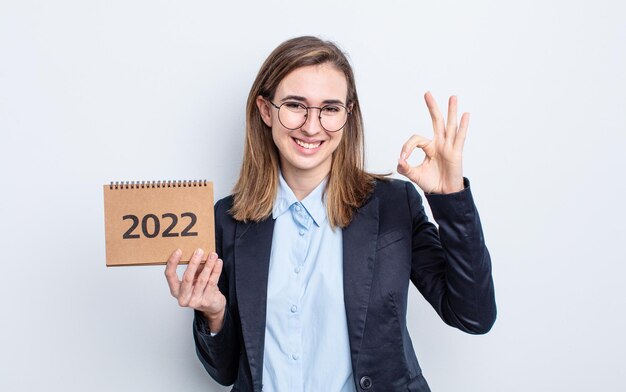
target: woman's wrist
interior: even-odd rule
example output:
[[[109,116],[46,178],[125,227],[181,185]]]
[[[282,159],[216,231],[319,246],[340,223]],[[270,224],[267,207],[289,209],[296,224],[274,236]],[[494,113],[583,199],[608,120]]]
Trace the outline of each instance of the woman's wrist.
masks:
[[[225,307],[222,311],[215,313],[211,313],[203,311],[202,310],[202,314],[206,321],[208,325],[209,329],[212,333],[218,333],[221,329],[223,325],[224,319]]]

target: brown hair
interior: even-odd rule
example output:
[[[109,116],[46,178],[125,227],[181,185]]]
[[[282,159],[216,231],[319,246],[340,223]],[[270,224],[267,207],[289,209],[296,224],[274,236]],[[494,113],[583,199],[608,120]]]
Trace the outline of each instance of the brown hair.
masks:
[[[329,63],[345,74],[348,88],[346,105],[352,109],[344,129],[344,134],[332,158],[332,164],[326,189],[327,197],[327,216],[332,227],[345,227],[350,223],[356,211],[367,199],[374,187],[376,178],[384,177],[364,172],[364,150],[363,123],[352,69],[345,55],[334,43],[310,36],[302,36],[285,41],[270,54],[261,67],[248,96],[246,114],[246,136],[243,160],[239,178],[233,190],[234,202],[231,212],[234,218],[241,221],[262,221],[270,216],[275,198],[277,194],[280,162],[278,150],[273,141],[271,130],[263,121],[255,100],[259,95],[271,101],[282,79],[297,68]]]

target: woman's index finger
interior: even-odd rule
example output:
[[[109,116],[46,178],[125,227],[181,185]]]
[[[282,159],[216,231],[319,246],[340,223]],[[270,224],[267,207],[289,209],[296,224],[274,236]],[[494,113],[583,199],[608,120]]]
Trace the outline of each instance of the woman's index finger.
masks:
[[[176,270],[179,262],[182,255],[182,250],[178,249],[172,253],[169,258],[166,265],[165,272],[166,279],[170,288],[170,291],[173,296],[177,298],[178,296],[181,282],[177,274]]]

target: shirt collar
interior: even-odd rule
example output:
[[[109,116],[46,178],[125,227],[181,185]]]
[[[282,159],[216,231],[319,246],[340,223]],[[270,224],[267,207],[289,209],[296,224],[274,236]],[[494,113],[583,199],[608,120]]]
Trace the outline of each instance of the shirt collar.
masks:
[[[326,198],[325,191],[327,180],[326,176],[317,187],[306,197],[300,203],[312,218],[317,226],[320,226],[326,219]],[[285,180],[281,173],[279,173],[279,184],[278,193],[273,207],[272,214],[273,219],[275,219],[279,216],[288,211],[291,205],[298,202],[297,198]]]

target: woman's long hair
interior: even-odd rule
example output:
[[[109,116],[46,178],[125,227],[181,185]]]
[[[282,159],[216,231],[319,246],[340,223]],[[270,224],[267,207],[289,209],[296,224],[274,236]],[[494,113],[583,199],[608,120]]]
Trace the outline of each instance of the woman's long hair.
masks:
[[[273,101],[275,92],[283,78],[296,69],[309,65],[331,64],[345,75],[348,89],[346,106],[352,110],[344,129],[344,134],[332,157],[332,163],[328,182],[325,190],[327,197],[327,214],[331,227],[345,227],[350,223],[356,211],[367,199],[374,187],[376,178],[383,177],[364,172],[364,150],[363,123],[352,69],[345,55],[334,43],[310,36],[302,36],[285,41],[272,52],[261,67],[248,96],[246,112],[246,136],[243,160],[239,178],[233,189],[234,202],[231,212],[235,220],[244,221],[262,221],[270,216],[278,189],[280,164],[279,152],[273,141],[271,129],[263,121],[256,103],[258,95]]]

